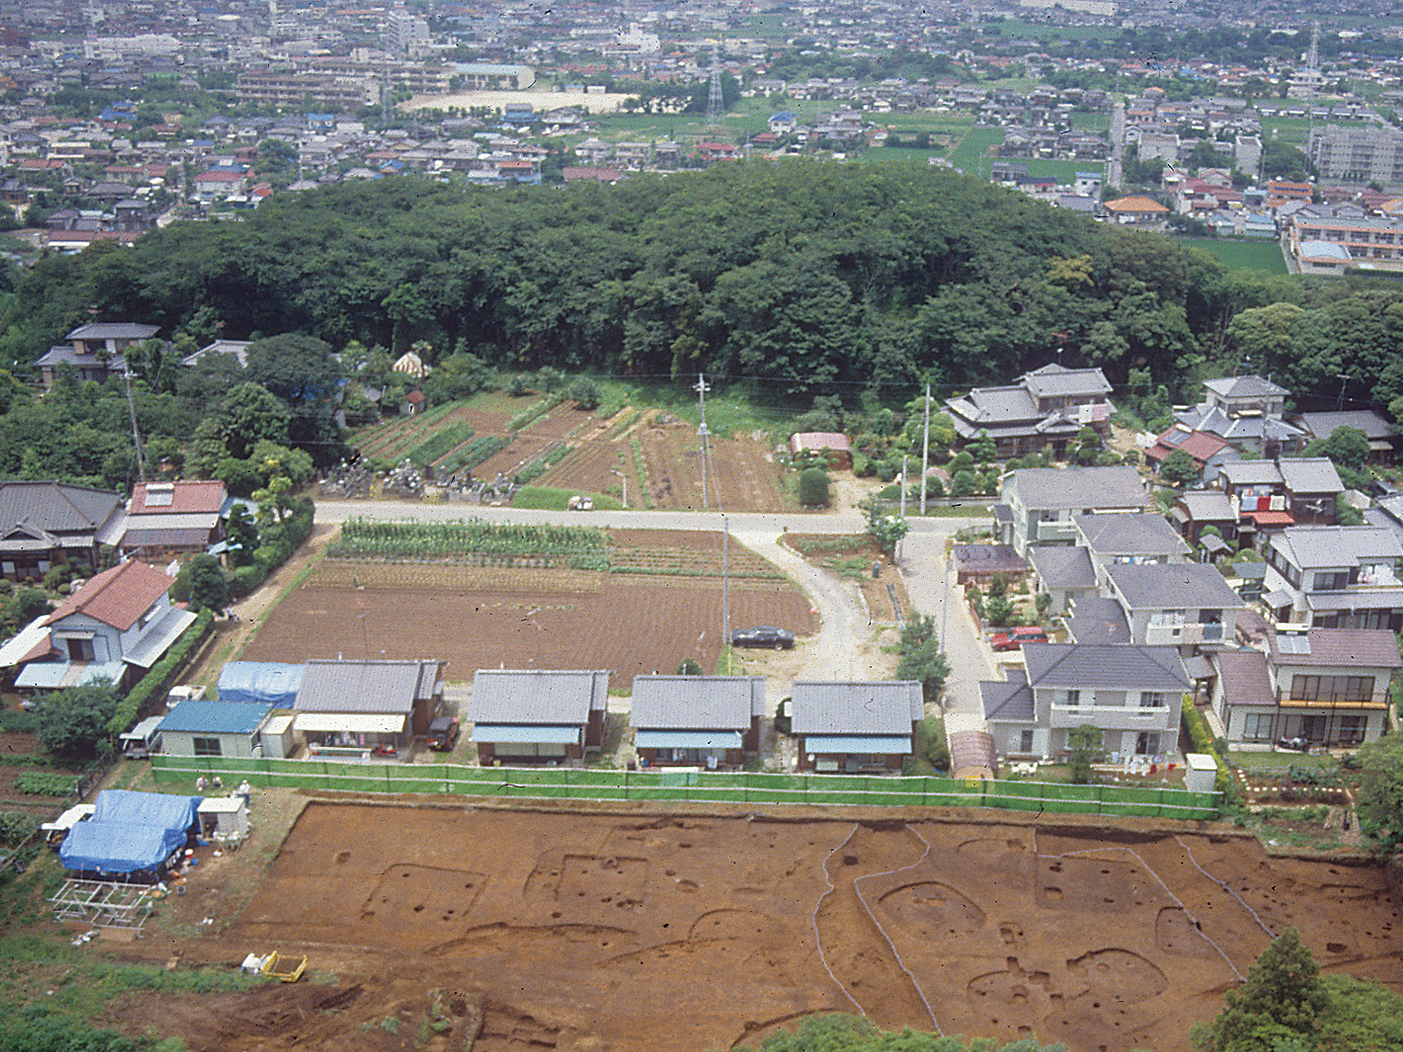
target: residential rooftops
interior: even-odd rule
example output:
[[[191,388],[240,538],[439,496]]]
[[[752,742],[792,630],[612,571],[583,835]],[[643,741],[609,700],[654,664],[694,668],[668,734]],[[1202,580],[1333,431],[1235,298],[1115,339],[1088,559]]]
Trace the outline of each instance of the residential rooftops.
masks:
[[[122,631],[127,630],[171,588],[175,579],[160,570],[134,560],[123,563],[97,574],[69,597],[48,617],[47,623],[51,625],[74,614],[83,614]]]
[[[1024,507],[1040,509],[1144,509],[1146,502],[1145,486],[1137,470],[1129,466],[1030,468],[1016,469],[1009,478],[1015,483]]]
[[[1106,573],[1114,587],[1131,609],[1231,609],[1243,605],[1243,600],[1229,587],[1215,565],[1203,563],[1153,564],[1114,563],[1106,567]]]
[[[1025,643],[1022,647],[1030,685],[1035,688],[1045,686],[1067,686],[1075,689],[1188,690],[1192,685],[1176,647],[1127,644],[1100,645],[1096,644]]]

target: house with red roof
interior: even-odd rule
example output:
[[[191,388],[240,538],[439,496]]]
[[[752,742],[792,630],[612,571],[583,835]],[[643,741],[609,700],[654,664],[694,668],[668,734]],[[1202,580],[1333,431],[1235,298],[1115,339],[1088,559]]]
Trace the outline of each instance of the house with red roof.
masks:
[[[126,555],[149,558],[204,551],[223,538],[225,507],[228,497],[225,484],[218,480],[183,480],[171,482],[138,483],[128,505],[123,534],[117,547]]]
[[[22,665],[14,681],[17,690],[58,690],[106,677],[125,690],[160,658],[195,619],[195,614],[171,605],[169,594],[174,578],[160,570],[134,560],[109,568],[86,582],[35,627],[38,639],[16,663]]]
[[[1175,450],[1181,450],[1192,458],[1200,480],[1216,477],[1218,466],[1228,460],[1241,459],[1241,453],[1222,438],[1207,432],[1194,430],[1185,425],[1176,423],[1158,437],[1153,445],[1144,450],[1147,465],[1157,472],[1165,459]]]

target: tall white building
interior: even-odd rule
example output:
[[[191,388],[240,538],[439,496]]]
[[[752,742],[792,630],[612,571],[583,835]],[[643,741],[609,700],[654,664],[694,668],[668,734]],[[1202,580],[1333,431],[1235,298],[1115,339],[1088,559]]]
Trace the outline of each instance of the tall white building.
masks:
[[[395,54],[413,58],[421,56],[429,50],[431,42],[428,24],[426,20],[408,11],[394,10],[388,14],[385,27],[384,42],[386,49]]]

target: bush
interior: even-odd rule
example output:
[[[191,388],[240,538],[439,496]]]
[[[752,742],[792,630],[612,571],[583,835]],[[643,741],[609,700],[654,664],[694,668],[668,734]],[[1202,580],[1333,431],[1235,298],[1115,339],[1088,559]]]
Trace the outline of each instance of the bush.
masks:
[[[257,563],[246,566],[240,567],[231,573],[229,581],[229,596],[233,599],[240,599],[250,594],[258,588],[268,576],[269,571],[267,567]]]
[[[808,507],[828,507],[830,502],[830,478],[826,471],[818,468],[809,468],[800,473],[798,481],[798,498],[801,505]]]
[[[81,685],[58,691],[50,696],[40,712],[38,739],[43,748],[52,755],[68,761],[85,762],[95,758],[106,741],[109,725],[118,706],[118,691],[111,679],[99,677]]]
[[[0,844],[14,846],[24,841],[38,830],[41,820],[38,816],[17,812],[0,812]]]
[[[568,389],[567,395],[579,409],[592,411],[598,407],[602,398],[602,392],[597,382],[587,377],[582,377],[574,382]]]

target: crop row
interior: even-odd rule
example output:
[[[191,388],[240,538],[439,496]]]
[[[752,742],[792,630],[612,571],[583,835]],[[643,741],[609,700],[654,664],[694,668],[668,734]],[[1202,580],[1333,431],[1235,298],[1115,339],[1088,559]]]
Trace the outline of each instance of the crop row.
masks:
[[[330,554],[334,557],[420,558],[475,554],[569,557],[595,556],[606,565],[608,556],[607,536],[603,531],[589,527],[494,523],[479,519],[439,522],[384,522],[355,518],[344,523],[339,539]]]
[[[458,421],[436,431],[409,451],[407,456],[416,467],[422,468],[434,462],[455,447],[473,437],[474,430],[468,421]]]
[[[461,450],[446,459],[440,469],[450,473],[474,468],[505,448],[512,442],[514,436],[483,434],[473,439]]]

